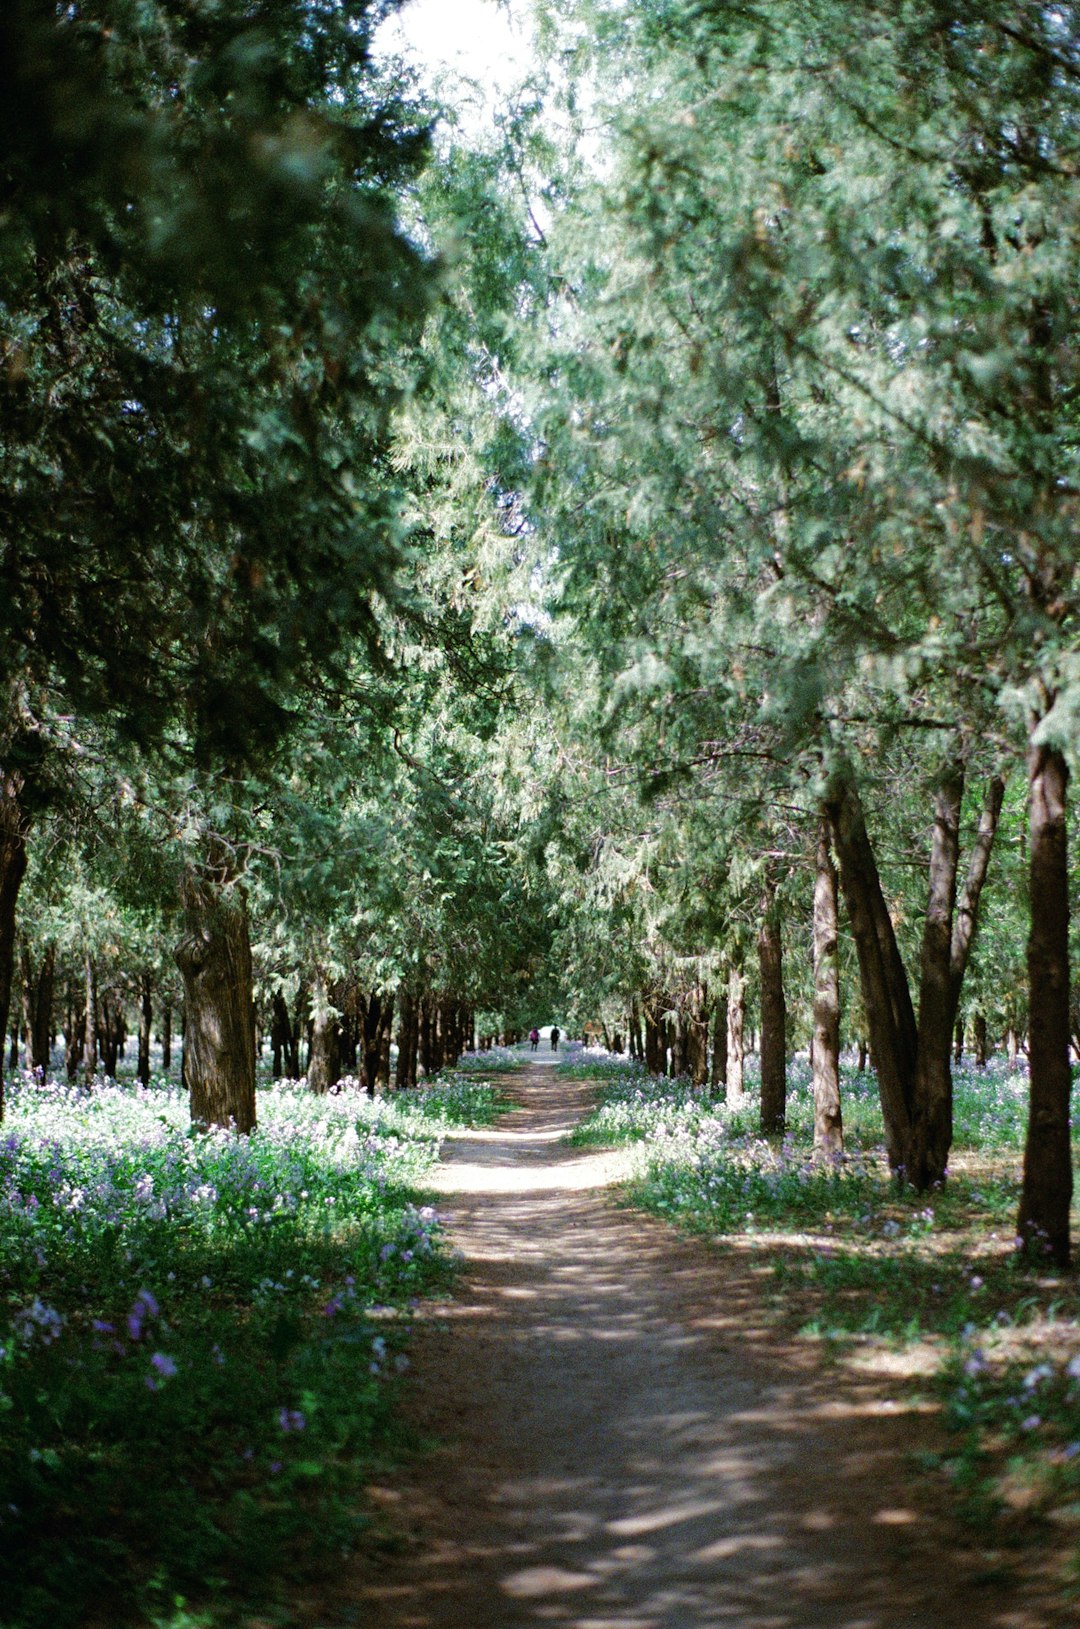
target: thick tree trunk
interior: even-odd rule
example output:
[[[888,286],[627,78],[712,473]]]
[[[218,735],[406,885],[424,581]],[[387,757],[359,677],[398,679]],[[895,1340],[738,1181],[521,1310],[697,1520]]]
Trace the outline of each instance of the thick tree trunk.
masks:
[[[312,1029],[307,1072],[307,1088],[318,1095],[325,1094],[341,1077],[339,1015],[333,1004],[337,992],[329,990],[322,972],[316,972],[312,990]]]
[[[241,887],[226,875],[220,879],[189,873],[182,884],[183,931],[174,954],[183,979],[185,1020],[182,1071],[190,1102],[191,1119],[194,1125],[232,1127],[244,1135],[256,1125],[254,1023],[252,965],[246,904]]]
[[[976,1012],[973,1018],[972,1025],[974,1054],[976,1066],[980,1068],[986,1068],[988,1055],[986,1018],[982,1012]]]
[[[142,975],[140,982],[140,1023],[139,1027],[137,1072],[139,1081],[145,1086],[149,1085],[150,1075],[150,1054],[152,1031],[153,1007],[153,988],[151,976],[148,972]]]
[[[917,1047],[917,1028],[906,976],[887,908],[860,801],[852,781],[841,775],[830,786],[826,807],[835,842],[843,890],[856,947],[871,1045],[878,1077],[888,1156],[893,1171],[904,1170]]]
[[[814,1107],[814,1157],[821,1160],[837,1160],[843,1153],[843,1134],[839,1068],[840,1038],[840,1012],[837,878],[831,855],[828,820],[824,816],[819,823],[813,910],[813,944],[814,978],[812,1068]]]
[[[1030,1101],[1021,1198],[1017,1231],[1028,1256],[1067,1268],[1070,1256],[1069,1213],[1073,1186],[1070,1146],[1069,980],[1069,931],[1066,805],[1068,770],[1063,754],[1046,746],[1032,748],[1029,758],[1030,930],[1028,942]]]
[[[763,915],[758,941],[759,966],[761,989],[761,1131],[766,1136],[781,1135],[785,1129],[786,1107],[786,1009],[783,982],[782,939],[780,921],[774,887],[769,884],[763,902]]]
[[[667,1048],[666,1029],[662,1015],[663,1005],[659,997],[644,1001],[643,1010],[645,1030],[645,1059],[648,1072],[659,1077],[667,1072]]]
[[[693,991],[691,1006],[688,1016],[687,1064],[692,1084],[697,1089],[703,1088],[708,1080],[708,994],[706,986],[699,986]]]
[[[729,974],[727,1006],[726,1089],[726,1102],[731,1107],[736,1108],[742,1105],[744,1098],[745,1016],[745,983],[740,965],[733,965]]]
[[[414,1087],[416,1083],[417,1017],[417,1003],[414,993],[403,986],[399,991],[398,1002],[398,1055],[395,1076],[395,1085],[398,1090]]]
[[[955,763],[945,772],[936,798],[929,895],[923,935],[919,1020],[916,1024],[907,978],[885,901],[857,790],[847,772],[834,778],[826,804],[840,863],[840,874],[856,946],[873,1063],[877,1073],[890,1163],[895,1173],[921,1190],[944,1179],[952,1131],[951,1035],[1004,792],[1002,777],[991,778],[961,900],[955,904],[963,772]]]
[[[362,1050],[362,1083],[369,1096],[374,1096],[379,1079],[383,1036],[387,1019],[385,998],[377,991],[372,991],[365,1001],[361,1002],[363,1021]]]
[[[30,826],[18,800],[23,785],[19,776],[0,770],[0,1121],[4,1113],[4,1065],[2,1040],[7,1034],[15,956],[17,900],[27,864],[26,838]]]

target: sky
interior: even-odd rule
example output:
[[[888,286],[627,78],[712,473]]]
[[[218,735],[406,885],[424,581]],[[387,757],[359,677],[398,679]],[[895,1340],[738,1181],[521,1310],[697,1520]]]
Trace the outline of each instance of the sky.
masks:
[[[426,66],[433,78],[448,69],[478,82],[495,101],[527,72],[530,60],[528,6],[523,0],[512,0],[509,9],[490,0],[408,0],[397,17],[386,25],[384,36],[388,50],[403,44],[420,64]],[[477,107],[478,116],[489,110]]]

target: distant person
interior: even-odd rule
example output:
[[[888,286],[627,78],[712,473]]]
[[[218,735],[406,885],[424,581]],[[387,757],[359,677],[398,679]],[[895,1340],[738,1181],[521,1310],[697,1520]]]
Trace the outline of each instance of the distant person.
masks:
[[[534,1026],[530,1031],[529,1036],[530,1045],[533,1052],[537,1051],[540,1038],[540,1034],[538,1028]]]
[[[560,1036],[560,1029],[556,1026],[552,1026],[550,1034],[551,1044],[551,1049],[557,1052]]]

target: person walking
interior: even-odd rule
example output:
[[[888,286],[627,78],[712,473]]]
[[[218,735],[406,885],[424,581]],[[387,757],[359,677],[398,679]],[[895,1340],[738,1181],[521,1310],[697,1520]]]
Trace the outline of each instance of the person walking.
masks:
[[[540,1034],[537,1027],[534,1025],[529,1034],[529,1038],[532,1052],[536,1052],[538,1048],[540,1038]]]
[[[556,1026],[552,1026],[550,1034],[551,1044],[551,1049],[557,1052],[560,1035],[560,1029]]]

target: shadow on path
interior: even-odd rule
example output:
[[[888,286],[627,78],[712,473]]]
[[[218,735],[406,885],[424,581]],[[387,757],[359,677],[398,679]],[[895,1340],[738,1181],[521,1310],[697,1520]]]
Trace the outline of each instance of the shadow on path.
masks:
[[[437,1181],[452,1237],[468,1264],[452,1300],[423,1314],[414,1351],[413,1423],[441,1445],[374,1492],[377,1506],[406,1540],[398,1553],[363,1557],[350,1566],[338,1592],[303,1620],[322,1629],[348,1624],[417,1629],[916,1629],[1043,1629],[1060,1622],[1048,1604],[1002,1582],[978,1582],[979,1559],[944,1518],[912,1501],[909,1457],[931,1425],[875,1385],[823,1368],[819,1353],[772,1330],[762,1313],[765,1282],[747,1258],[683,1238],[652,1219],[615,1207],[605,1188],[625,1170],[625,1156],[583,1155],[557,1141],[588,1108],[592,1090],[530,1060],[510,1085],[519,1106],[490,1130],[449,1139]]]

